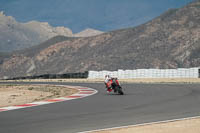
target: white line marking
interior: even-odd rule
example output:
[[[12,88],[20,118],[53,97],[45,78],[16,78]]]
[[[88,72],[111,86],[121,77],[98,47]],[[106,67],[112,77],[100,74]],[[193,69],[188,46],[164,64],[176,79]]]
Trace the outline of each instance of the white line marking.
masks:
[[[70,100],[72,98],[59,97],[61,98],[55,98],[55,100]]]
[[[37,104],[38,105],[49,104],[49,102],[45,101],[41,101],[37,102],[29,103],[30,104]]]
[[[11,106],[7,107],[0,108],[3,109],[8,110],[12,110],[16,109],[25,108],[23,107]]]

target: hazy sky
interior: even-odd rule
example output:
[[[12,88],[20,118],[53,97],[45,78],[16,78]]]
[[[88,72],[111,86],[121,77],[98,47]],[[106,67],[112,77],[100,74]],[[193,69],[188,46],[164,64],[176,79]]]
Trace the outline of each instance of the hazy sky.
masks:
[[[35,20],[47,22],[54,26],[62,26],[69,27],[74,32],[78,32],[86,28],[92,28],[104,31],[108,31],[117,29],[121,28],[132,27],[141,24],[150,20],[163,13],[167,10],[171,8],[177,8],[181,7],[194,0],[0,0],[0,11],[4,11],[6,15],[9,15],[15,17],[17,21],[24,22]]]

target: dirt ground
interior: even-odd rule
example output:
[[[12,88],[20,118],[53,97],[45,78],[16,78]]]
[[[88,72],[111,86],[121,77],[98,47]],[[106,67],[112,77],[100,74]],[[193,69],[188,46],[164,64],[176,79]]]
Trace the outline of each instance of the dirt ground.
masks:
[[[152,124],[141,126],[136,126],[125,128],[109,130],[101,131],[91,132],[94,133],[200,133],[200,118],[195,118],[197,119],[192,119],[177,121],[165,123],[156,124]]]
[[[72,94],[78,92],[78,90],[71,88],[63,87],[59,86],[47,85],[10,85],[6,84],[4,85],[0,85],[0,107],[12,106],[13,105],[18,105],[32,102],[37,101],[59,97],[71,95]]]

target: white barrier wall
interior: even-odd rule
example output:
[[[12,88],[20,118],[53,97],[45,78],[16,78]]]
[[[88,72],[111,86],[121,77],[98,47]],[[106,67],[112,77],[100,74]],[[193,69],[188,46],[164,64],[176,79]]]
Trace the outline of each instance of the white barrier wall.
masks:
[[[199,70],[200,68],[181,68],[177,69],[145,69],[127,70],[109,71],[89,71],[88,79],[101,79],[105,77],[105,75],[110,75],[112,77],[116,77],[120,79],[124,79],[141,78],[199,78]]]

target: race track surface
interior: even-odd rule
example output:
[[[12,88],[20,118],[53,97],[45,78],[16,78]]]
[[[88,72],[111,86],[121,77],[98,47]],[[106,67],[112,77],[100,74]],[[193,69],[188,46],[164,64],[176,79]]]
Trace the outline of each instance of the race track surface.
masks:
[[[132,124],[136,124],[181,118],[190,117],[200,115],[200,84],[122,84],[122,87],[125,88],[125,94],[124,96],[112,94],[108,95],[104,88],[104,84],[74,83],[45,83],[48,84],[61,84],[90,87],[95,89],[99,91],[97,94],[84,98],[57,103],[22,109],[3,112],[0,113],[0,133],[71,133],[84,131],[105,128],[128,125]]]

